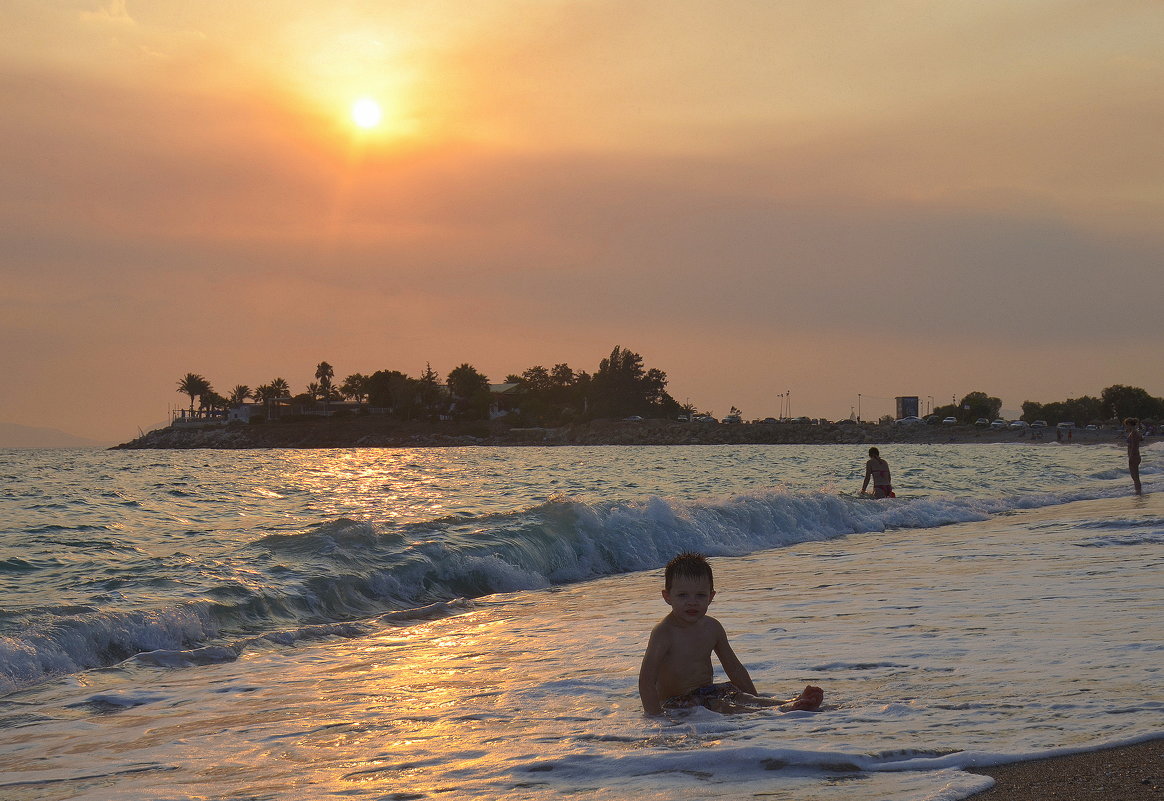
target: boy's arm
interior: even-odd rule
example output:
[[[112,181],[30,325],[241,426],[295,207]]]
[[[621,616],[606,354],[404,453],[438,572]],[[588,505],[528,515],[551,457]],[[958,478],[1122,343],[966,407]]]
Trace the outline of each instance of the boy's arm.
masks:
[[[645,713],[649,715],[659,715],[663,712],[657,686],[660,665],[666,655],[668,648],[667,638],[660,622],[652,631],[640,668],[638,685],[640,696]]]
[[[741,663],[728,642],[726,633],[717,620],[716,625],[720,627],[714,649],[729,680],[742,691],[754,695],[758,694],[754,684],[745,666]]]
[[[871,478],[872,472],[872,466],[871,460],[866,463],[866,469],[863,484],[862,483],[861,493],[864,494],[865,493]]]

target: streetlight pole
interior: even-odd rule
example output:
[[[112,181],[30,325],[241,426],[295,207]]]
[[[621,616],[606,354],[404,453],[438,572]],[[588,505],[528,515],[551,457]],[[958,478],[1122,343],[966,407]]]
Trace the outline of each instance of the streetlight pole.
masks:
[[[862,397],[861,393],[858,393],[857,419],[857,422],[860,423],[861,421],[861,397]]]

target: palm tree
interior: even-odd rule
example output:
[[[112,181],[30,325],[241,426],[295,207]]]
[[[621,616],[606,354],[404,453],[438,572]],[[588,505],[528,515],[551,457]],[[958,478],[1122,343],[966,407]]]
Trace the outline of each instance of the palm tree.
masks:
[[[255,399],[266,406],[267,416],[270,420],[274,418],[274,411],[271,407],[274,400],[289,397],[291,393],[288,383],[283,378],[277,378],[272,380],[269,384],[262,385],[256,388],[254,394]]]
[[[248,398],[252,397],[252,393],[250,389],[247,385],[236,385],[231,391],[228,400],[231,405],[240,405],[245,402]]]
[[[308,390],[312,395],[317,397],[322,400],[326,409],[329,401],[333,398],[334,394],[332,386],[332,379],[334,376],[334,370],[330,364],[325,361],[319,363],[316,368],[315,375],[318,382],[318,388],[313,392],[309,386]]]
[[[208,394],[211,390],[210,384],[207,379],[198,374],[189,373],[179,380],[177,391],[186,394],[190,397],[190,410],[192,415],[194,410],[194,401],[197,396]]]
[[[315,377],[319,383],[325,397],[329,393],[334,375],[334,370],[330,364],[325,361],[317,365],[315,373]]]
[[[208,392],[200,396],[200,409],[209,412],[221,410],[225,411],[229,404],[229,400],[211,389]]]

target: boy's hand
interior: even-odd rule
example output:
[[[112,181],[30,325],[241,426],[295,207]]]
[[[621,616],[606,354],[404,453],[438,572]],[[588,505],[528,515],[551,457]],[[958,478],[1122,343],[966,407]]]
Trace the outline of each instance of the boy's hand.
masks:
[[[780,707],[780,711],[813,711],[819,709],[823,701],[824,694],[822,688],[812,685],[808,685],[800,695]]]

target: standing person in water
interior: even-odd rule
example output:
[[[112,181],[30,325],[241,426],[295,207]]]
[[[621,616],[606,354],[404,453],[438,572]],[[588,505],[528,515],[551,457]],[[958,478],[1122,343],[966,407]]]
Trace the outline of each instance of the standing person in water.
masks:
[[[888,463],[880,457],[878,448],[872,446],[868,452],[870,458],[867,462],[864,479],[860,494],[864,495],[871,480],[873,484],[873,498],[896,497],[891,484],[891,477]]]
[[[1134,484],[1135,495],[1142,494],[1141,480],[1139,474],[1139,466],[1141,462],[1140,447],[1142,437],[1139,431],[1139,422],[1138,418],[1128,417],[1124,421],[1126,435],[1129,470]]]

